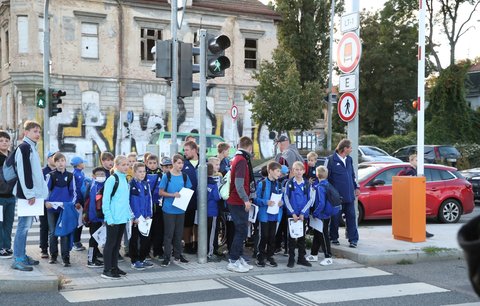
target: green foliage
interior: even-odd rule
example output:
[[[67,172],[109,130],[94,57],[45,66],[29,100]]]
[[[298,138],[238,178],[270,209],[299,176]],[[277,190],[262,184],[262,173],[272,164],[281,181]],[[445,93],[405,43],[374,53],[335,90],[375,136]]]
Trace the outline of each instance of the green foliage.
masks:
[[[412,145],[416,144],[416,133],[410,133],[406,135],[394,135],[386,138],[382,138],[376,135],[364,135],[360,137],[359,143],[362,145],[369,145],[376,146],[380,148],[389,153],[393,153],[396,150],[400,148],[408,145]]]

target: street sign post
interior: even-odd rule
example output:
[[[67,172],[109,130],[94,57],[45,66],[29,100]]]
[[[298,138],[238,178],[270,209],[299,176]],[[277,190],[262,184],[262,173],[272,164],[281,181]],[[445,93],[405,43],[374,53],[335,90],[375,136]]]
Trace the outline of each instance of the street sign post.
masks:
[[[339,101],[338,104],[338,113],[340,117],[343,121],[348,122],[355,118],[358,109],[357,100],[354,94],[352,93],[346,93],[341,96]]]
[[[345,74],[339,76],[339,91],[342,92],[352,92],[356,90],[357,88],[356,83],[357,85],[356,79],[356,75],[354,74]]]
[[[361,44],[360,40],[358,36],[355,32],[350,32],[342,36],[337,49],[337,63],[340,70],[344,73],[350,73],[356,69],[359,63],[361,55]]]

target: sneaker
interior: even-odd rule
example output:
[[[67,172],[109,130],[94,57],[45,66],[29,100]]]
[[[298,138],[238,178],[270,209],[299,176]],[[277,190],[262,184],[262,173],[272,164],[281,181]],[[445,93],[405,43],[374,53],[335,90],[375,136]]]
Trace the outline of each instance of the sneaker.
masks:
[[[57,262],[57,257],[56,256],[52,256],[49,261],[49,264],[56,264]]]
[[[289,256],[288,251],[286,248],[283,254],[284,257],[288,257]]]
[[[222,259],[217,255],[214,254],[207,256],[207,262],[220,262]]]
[[[135,261],[137,262],[131,264],[131,268],[137,270],[144,270],[145,268],[142,262],[138,261]]]
[[[48,251],[42,251],[41,254],[41,258],[44,259],[48,259],[49,258]]]
[[[103,254],[98,251],[97,254],[97,258],[103,258]]]
[[[338,240],[331,240],[331,244],[339,246],[337,245],[341,245],[340,244]]]
[[[13,257],[13,255],[9,254],[8,253],[5,249],[0,249],[0,259],[9,259]]]
[[[145,261],[142,262],[143,266],[146,268],[153,268],[154,266],[154,264],[150,262],[145,260]]]
[[[227,270],[239,273],[245,273],[249,271],[249,268],[245,267],[241,262],[240,259],[239,259],[234,262],[231,259],[229,262],[227,266]]]
[[[32,265],[30,266],[37,265],[39,264],[39,261],[33,259],[32,257],[25,255],[24,261],[23,262],[27,265]]]
[[[261,267],[265,267],[266,265],[265,261],[263,260],[257,260],[256,262],[256,266]]]
[[[171,262],[167,259],[164,259],[160,265],[162,267],[167,267],[170,263]]]
[[[182,255],[180,255],[180,257],[173,259],[177,262],[184,263],[188,263],[189,261]]]
[[[152,258],[149,253],[147,256],[146,254],[145,261],[151,261],[152,259]]]
[[[295,263],[294,258],[289,258],[287,265],[287,267],[292,268],[294,267]]]
[[[5,249],[5,250],[9,255],[13,255],[13,250],[11,249]]]
[[[119,253],[118,256],[118,262],[124,262],[125,260]]]
[[[318,260],[318,256],[316,255],[307,255],[309,256],[305,256],[305,259],[309,262],[317,262]]]
[[[274,255],[276,255],[282,252],[282,248],[276,248],[274,252]]]
[[[247,263],[245,259],[243,257],[239,257],[239,260],[241,264],[249,270],[252,270],[253,268],[253,266]]]
[[[20,261],[14,261],[14,262],[11,266],[11,268],[16,270],[23,271],[33,271],[33,267],[30,266],[25,264],[24,262]]]
[[[331,258],[326,258],[320,262],[320,265],[325,266],[333,264],[333,259]]]
[[[356,248],[357,247],[357,243],[353,242],[350,242],[349,247],[352,248]]]
[[[65,267],[69,267],[71,266],[70,259],[69,257],[65,257],[64,259],[63,257],[63,266]]]
[[[434,236],[434,234],[430,233],[427,231],[426,232],[426,238],[430,238]]]
[[[104,266],[103,263],[104,262],[101,262],[97,260],[98,261],[90,262],[90,261],[87,263],[87,267],[92,268],[99,268]]]
[[[117,267],[118,268],[114,268],[111,270],[113,270],[121,276],[126,276],[127,274],[126,272],[122,270]]]
[[[273,258],[269,258],[268,260],[267,258],[267,264],[272,267],[277,267],[278,265]]]
[[[120,275],[119,274],[112,271],[104,271],[101,275],[102,278],[116,280],[120,279]]]
[[[75,251],[84,251],[86,249],[81,243],[79,244],[75,244],[72,249]]]
[[[304,258],[305,259],[299,260],[298,259],[297,264],[300,265],[308,267],[310,267],[313,265],[309,262]]]

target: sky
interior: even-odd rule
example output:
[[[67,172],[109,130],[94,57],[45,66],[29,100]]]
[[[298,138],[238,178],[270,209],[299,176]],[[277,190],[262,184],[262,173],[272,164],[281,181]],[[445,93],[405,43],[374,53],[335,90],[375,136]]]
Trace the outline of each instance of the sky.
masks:
[[[456,48],[456,60],[464,59],[468,58],[473,59],[480,56],[480,7],[478,7],[468,25],[473,27],[468,32],[459,39]],[[450,50],[447,40],[440,27],[435,29],[434,36],[436,37],[434,41],[440,44],[436,49],[439,55],[443,68],[448,67]],[[382,8],[386,0],[359,0],[360,10],[374,11]],[[463,21],[467,19],[470,12],[469,7],[465,7],[464,11],[461,11],[459,20]],[[346,0],[346,11],[350,11],[350,5],[351,1]],[[271,0],[259,0],[266,4]],[[360,30],[360,38],[361,36],[361,28]],[[340,21],[336,21],[337,24]],[[339,36],[340,34],[334,36]]]

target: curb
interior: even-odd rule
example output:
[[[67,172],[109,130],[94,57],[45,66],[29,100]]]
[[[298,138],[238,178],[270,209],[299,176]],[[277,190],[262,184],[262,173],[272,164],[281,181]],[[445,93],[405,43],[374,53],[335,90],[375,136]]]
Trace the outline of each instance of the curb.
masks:
[[[0,277],[0,292],[5,293],[13,293],[36,292],[58,292],[59,288],[60,280],[58,276],[51,275],[33,276],[28,277],[26,273],[25,276],[20,277],[12,275],[4,275]]]

